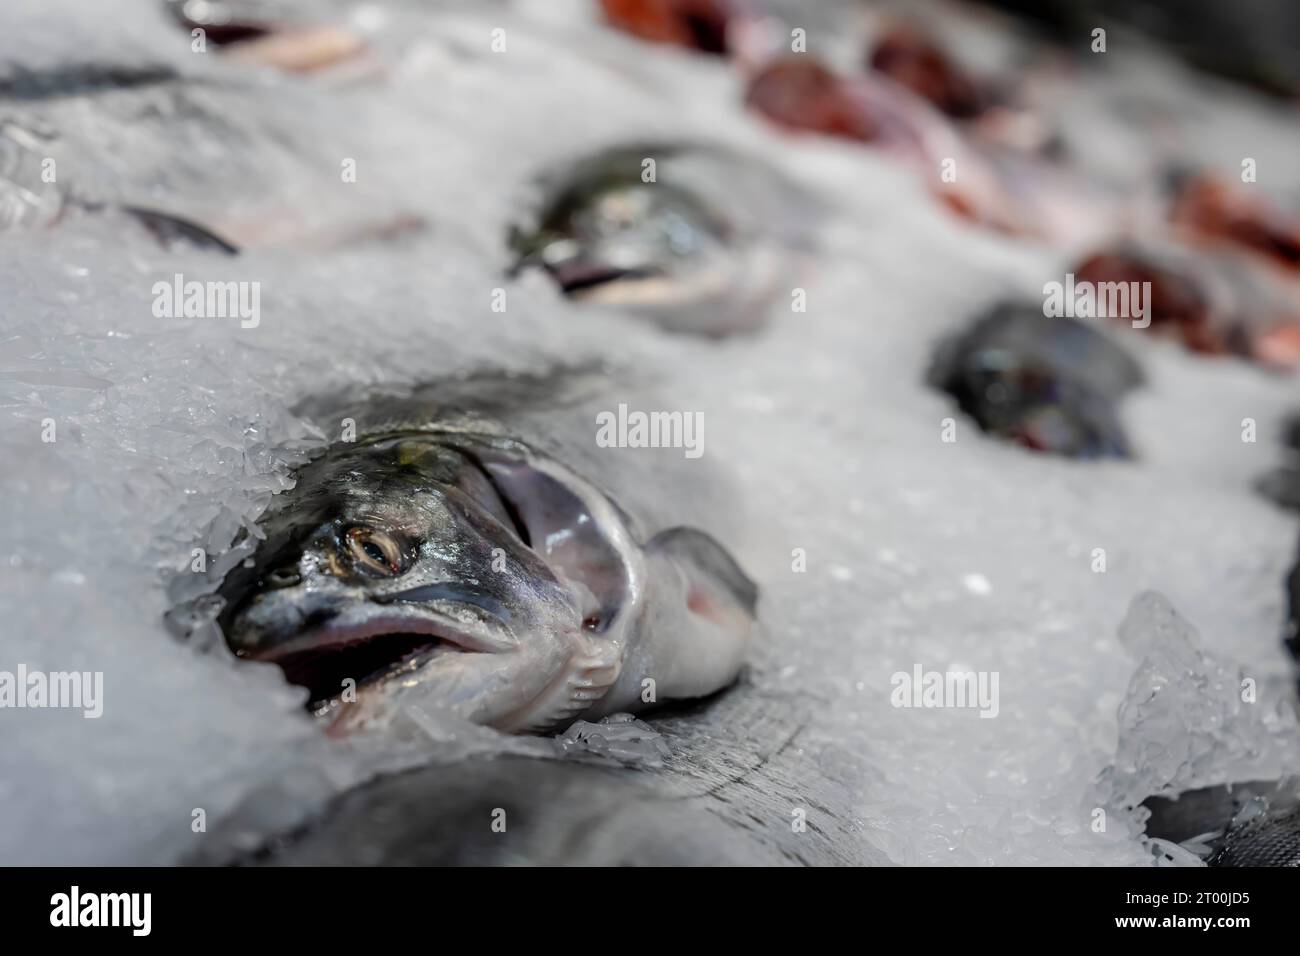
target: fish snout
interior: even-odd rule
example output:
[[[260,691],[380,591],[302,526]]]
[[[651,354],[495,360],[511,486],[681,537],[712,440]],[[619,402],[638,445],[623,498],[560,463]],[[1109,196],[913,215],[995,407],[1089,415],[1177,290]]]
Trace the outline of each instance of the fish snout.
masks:
[[[268,577],[268,589],[257,593],[234,615],[226,631],[228,647],[239,657],[261,659],[274,655],[287,644],[305,633],[327,625],[339,615],[345,605],[344,596],[319,589],[303,587],[300,578],[289,583],[287,574],[277,583],[274,576],[287,569],[279,569]],[[294,568],[291,573],[296,577],[298,571]]]

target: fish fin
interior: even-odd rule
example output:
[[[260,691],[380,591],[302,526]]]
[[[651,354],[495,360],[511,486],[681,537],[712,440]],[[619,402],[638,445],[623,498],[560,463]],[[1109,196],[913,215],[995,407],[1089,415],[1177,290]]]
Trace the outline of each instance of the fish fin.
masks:
[[[646,595],[637,629],[642,636],[635,659],[638,680],[652,677],[658,701],[706,696],[732,683],[738,675],[756,622],[757,587],[720,543],[701,531],[679,526],[656,535],[646,546]],[[641,709],[640,698],[608,701],[605,706]]]
[[[685,574],[686,582],[685,600],[688,611],[728,630],[748,631],[756,616],[758,589],[727,550],[707,533],[688,527],[675,527],[659,533],[646,546],[647,554],[671,558]]]

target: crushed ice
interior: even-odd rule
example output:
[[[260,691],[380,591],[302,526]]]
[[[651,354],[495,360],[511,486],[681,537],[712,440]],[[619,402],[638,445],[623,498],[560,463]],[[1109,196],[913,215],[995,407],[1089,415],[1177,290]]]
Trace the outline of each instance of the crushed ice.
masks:
[[[742,113],[735,77],[723,65],[620,37],[571,4],[466,5],[448,10],[394,3],[368,39],[395,65],[390,87],[336,87],[263,75],[231,79],[219,64],[196,59],[156,3],[6,0],[0,60],[34,69],[78,60],[169,64],[195,83],[7,106],[7,121],[56,134],[46,145],[79,196],[152,205],[267,242],[239,257],[240,277],[264,282],[262,326],[152,318],[147,293],[157,278],[214,268],[201,254],[164,255],[153,242],[87,213],[45,230],[0,233],[0,509],[0,666],[105,671],[105,716],[11,710],[0,734],[0,859],[10,863],[164,863],[187,857],[202,840],[192,820],[247,817],[246,841],[301,818],[328,793],[399,761],[510,747],[655,756],[660,746],[633,724],[578,728],[560,743],[473,736],[412,715],[408,751],[380,756],[324,740],[274,666],[235,666],[216,639],[178,643],[162,626],[166,611],[198,599],[189,627],[211,619],[201,600],[297,465],[325,439],[290,411],[304,397],[350,385],[399,384],[487,365],[522,370],[614,352],[659,377],[682,407],[708,411],[711,458],[735,475],[753,529],[736,554],[762,585],[765,637],[752,656],[753,691],[800,701],[810,716],[789,746],[829,804],[849,809],[826,827],[855,859],[902,863],[1149,863],[1135,832],[1090,829],[1092,810],[1281,763],[1287,717],[1270,705],[1272,681],[1283,679],[1281,579],[1294,557],[1295,530],[1249,490],[1270,459],[1269,436],[1295,399],[1291,382],[1129,338],[1153,383],[1124,410],[1139,459],[1127,465],[1047,461],[960,429],[954,445],[936,440],[949,405],[920,381],[935,341],[1011,290],[1034,291],[1057,262],[1042,250],[971,232],[933,209],[906,173],[855,145],[783,138]],[[700,138],[764,156],[834,209],[822,256],[806,276],[808,313],[778,313],[761,337],[714,347],[662,337],[610,310],[571,308],[543,281],[512,284],[506,320],[487,307],[507,261],[503,238],[535,174],[577,153],[648,136]],[[1268,109],[1151,55],[1057,92],[1069,139],[1112,146],[1093,156],[1125,178],[1150,137],[1140,120],[1126,126],[1114,101],[1139,88],[1182,159],[1233,164],[1246,141],[1278,190],[1300,196],[1300,136]],[[891,708],[889,674],[918,665],[1001,672],[1000,716]],[[401,243],[336,249],[303,240],[410,212],[425,215],[432,228]],[[1134,592],[1156,587],[1201,628],[1200,646],[1172,613],[1144,598],[1124,633],[1141,662],[1137,676],[1114,635]],[[482,40],[501,22],[511,31],[511,55],[492,58]],[[353,190],[338,189],[337,161],[349,155],[363,172]],[[1240,704],[1237,667],[1259,680],[1259,704]],[[1257,446],[1235,439],[1245,416],[1260,421]],[[198,547],[212,558],[204,574],[186,575]],[[1109,552],[1106,574],[1088,568],[1095,547]],[[794,548],[806,551],[808,573],[791,572]],[[44,420],[57,421],[57,442],[39,441]]]
[[[1139,662],[1119,711],[1119,736],[1115,760],[1103,775],[1102,785],[1118,808],[1134,808],[1148,796],[1171,796],[1210,785],[1284,778],[1300,764],[1300,727],[1293,699],[1294,687],[1285,677],[1267,677],[1224,657],[1207,652],[1195,628],[1160,594],[1146,591],[1135,597],[1118,633],[1124,646]],[[1152,841],[1171,861],[1188,862],[1200,855],[1186,857],[1162,839]],[[1146,811],[1139,808],[1133,822],[1140,826]],[[1248,817],[1253,805],[1248,803],[1240,819]]]
[[[569,727],[556,741],[561,751],[565,756],[605,758],[627,766],[657,767],[661,765],[670,752],[667,742],[654,728],[630,714],[617,714],[604,718],[598,722],[579,720]]]

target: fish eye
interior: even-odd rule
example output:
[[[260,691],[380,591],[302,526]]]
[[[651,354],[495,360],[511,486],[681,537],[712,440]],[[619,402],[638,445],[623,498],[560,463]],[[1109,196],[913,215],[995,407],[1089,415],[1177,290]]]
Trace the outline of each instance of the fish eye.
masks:
[[[381,530],[358,526],[347,529],[343,537],[354,567],[372,574],[384,576],[395,576],[405,571],[405,556],[401,547],[393,536]]]

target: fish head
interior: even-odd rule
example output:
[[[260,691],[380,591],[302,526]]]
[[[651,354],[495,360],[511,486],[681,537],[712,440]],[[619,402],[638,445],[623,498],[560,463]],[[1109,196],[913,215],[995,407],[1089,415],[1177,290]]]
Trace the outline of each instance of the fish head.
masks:
[[[1126,457],[1129,449],[1106,397],[1044,363],[996,349],[973,353],[954,392],[963,408],[975,418],[986,432],[1007,438],[1033,450],[1083,458],[1111,456]]]
[[[670,331],[716,338],[756,328],[811,244],[810,222],[819,214],[814,202],[775,172],[748,158],[742,162],[725,150],[697,145],[643,143],[609,148],[540,178],[541,201],[511,230],[512,274],[536,267],[546,273],[569,299],[588,305],[608,306],[653,322]]]
[[[621,176],[608,175],[574,183],[557,197],[535,235],[517,233],[513,242],[524,264],[538,264],[549,273],[565,294],[580,300],[619,305],[634,305],[670,302],[714,272],[726,272],[729,249],[729,225],[703,198],[677,186],[641,181],[628,166]]]
[[[569,672],[576,657],[599,658],[601,649],[589,636],[599,618],[598,601],[579,581],[567,579],[537,548],[521,512],[548,503],[531,501],[518,509],[476,454],[436,436],[403,435],[338,446],[303,470],[297,487],[278,501],[260,525],[266,538],[250,565],[228,575],[221,592],[227,603],[220,619],[228,646],[241,658],[278,663],[289,681],[309,688],[312,710],[356,722],[359,710],[372,715],[400,696],[433,704],[474,722],[510,729],[528,728],[534,716],[529,706]],[[348,678],[365,708],[347,704]]]
[[[966,330],[940,344],[928,374],[929,382],[953,396],[959,407],[987,433],[1010,439],[1031,449],[1078,458],[1131,457],[1133,452],[1118,416],[1117,400],[1144,381],[1140,366],[1120,346],[1088,322],[1060,316],[1045,316],[1036,304],[1015,302],[998,304]]]

